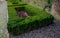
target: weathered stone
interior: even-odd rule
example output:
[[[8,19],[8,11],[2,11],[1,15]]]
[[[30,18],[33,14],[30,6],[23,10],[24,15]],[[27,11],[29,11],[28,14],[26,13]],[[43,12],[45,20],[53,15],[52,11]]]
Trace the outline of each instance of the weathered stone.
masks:
[[[8,34],[7,27],[7,22],[8,18],[7,20],[8,13],[7,6],[7,1],[4,0],[0,0],[0,38],[7,38],[7,32]]]
[[[57,19],[60,19],[60,0],[54,0],[54,3],[53,3],[51,12],[53,16]]]

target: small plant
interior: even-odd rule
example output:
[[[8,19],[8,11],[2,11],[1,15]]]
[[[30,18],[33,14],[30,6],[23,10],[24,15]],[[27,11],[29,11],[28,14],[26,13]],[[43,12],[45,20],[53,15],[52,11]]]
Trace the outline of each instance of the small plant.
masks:
[[[20,17],[17,15],[15,8],[12,7],[8,8],[9,10],[8,11],[9,11],[8,31],[9,31],[9,33],[13,34],[13,35],[16,35],[27,32],[26,32],[34,29],[36,29],[43,26],[46,26],[52,23],[53,22],[53,20],[54,19],[53,16],[46,12],[47,12],[40,9],[27,5],[24,8],[27,12],[28,13],[32,16],[23,19],[20,19]],[[20,9],[20,10],[23,9],[23,8],[20,7],[20,8],[16,7],[18,11]],[[21,8],[21,9],[20,8]]]

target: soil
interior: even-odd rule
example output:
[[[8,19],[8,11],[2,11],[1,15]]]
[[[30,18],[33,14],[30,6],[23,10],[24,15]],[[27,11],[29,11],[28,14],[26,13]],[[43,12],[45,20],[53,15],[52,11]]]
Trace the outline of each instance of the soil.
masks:
[[[29,17],[29,16],[25,10],[20,10],[22,11],[17,11],[17,14],[20,16],[18,17],[24,18]]]

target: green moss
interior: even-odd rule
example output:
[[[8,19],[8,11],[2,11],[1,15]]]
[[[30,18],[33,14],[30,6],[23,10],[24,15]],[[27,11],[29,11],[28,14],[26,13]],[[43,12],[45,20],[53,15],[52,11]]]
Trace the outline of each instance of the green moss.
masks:
[[[15,8],[19,10],[22,10],[23,8],[24,7],[20,8],[22,7],[14,7],[16,6],[12,7],[8,7],[9,15],[8,28],[9,33],[14,34],[14,35],[23,33],[29,31],[33,29],[36,29],[43,26],[46,26],[52,23],[54,18],[53,17],[53,16],[48,13],[47,12],[42,10],[29,5],[25,5],[24,8],[26,10],[29,15],[30,13],[30,17],[24,18],[25,19],[20,19],[20,18],[17,14]]]

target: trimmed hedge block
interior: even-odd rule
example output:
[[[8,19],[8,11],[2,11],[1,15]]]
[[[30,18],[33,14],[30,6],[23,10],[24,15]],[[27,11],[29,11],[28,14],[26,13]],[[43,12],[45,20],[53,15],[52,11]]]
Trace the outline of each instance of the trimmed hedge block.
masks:
[[[27,32],[28,31],[39,28],[39,27],[46,26],[53,23],[54,18],[53,17],[53,16],[48,13],[47,12],[40,9],[36,8],[32,6],[27,5],[23,7],[25,8],[24,9],[28,12],[27,13],[31,15],[31,16],[23,19],[19,19],[21,18],[17,15],[15,8],[22,10],[20,9],[21,7],[16,7],[12,8],[14,7],[10,7],[8,8],[9,14],[9,18],[8,25],[8,29],[9,33],[14,34],[12,35],[16,35]],[[23,9],[24,8],[22,8],[22,9]]]

